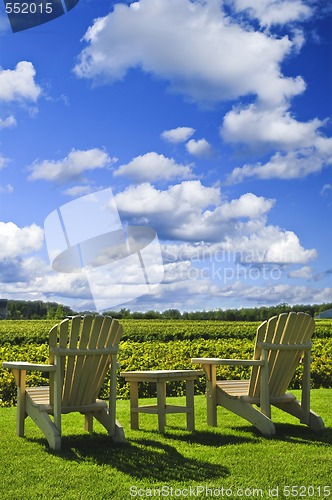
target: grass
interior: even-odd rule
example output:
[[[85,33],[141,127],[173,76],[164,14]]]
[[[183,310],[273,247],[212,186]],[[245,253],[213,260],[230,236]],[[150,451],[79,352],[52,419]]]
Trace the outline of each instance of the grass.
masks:
[[[316,435],[292,417],[274,408],[272,417],[276,423],[277,436],[273,438],[264,438],[250,425],[240,418],[218,407],[219,427],[209,429],[206,424],[205,396],[195,396],[196,430],[193,434],[185,430],[185,415],[167,415],[166,435],[157,433],[157,420],[155,415],[140,415],[140,431],[130,430],[129,417],[129,401],[123,400],[118,401],[118,418],[124,427],[127,440],[125,444],[113,444],[97,423],[92,436],[83,432],[83,416],[75,414],[64,416],[62,448],[60,452],[51,452],[42,434],[29,418],[26,422],[26,436],[23,440],[15,435],[15,408],[0,408],[0,433],[1,437],[0,456],[0,498],[4,500],[65,499],[80,500],[127,500],[131,498],[296,498],[332,498],[326,487],[330,487],[332,448],[332,389],[313,390],[311,406],[325,420],[326,430]],[[184,398],[169,398],[170,402],[184,402]],[[300,487],[289,491],[283,487]],[[205,490],[199,495],[200,488]]]

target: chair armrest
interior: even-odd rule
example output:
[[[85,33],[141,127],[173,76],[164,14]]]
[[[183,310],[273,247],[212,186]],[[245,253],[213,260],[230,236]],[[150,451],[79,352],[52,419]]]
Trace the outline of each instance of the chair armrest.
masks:
[[[57,370],[55,365],[37,364],[26,362],[22,362],[18,361],[16,362],[3,362],[2,365],[4,368],[8,368],[14,370],[35,371],[48,372]]]
[[[251,360],[233,359],[211,358],[192,358],[191,361],[193,364],[210,365],[222,365],[245,366],[261,366],[265,364],[266,363],[262,360]]]

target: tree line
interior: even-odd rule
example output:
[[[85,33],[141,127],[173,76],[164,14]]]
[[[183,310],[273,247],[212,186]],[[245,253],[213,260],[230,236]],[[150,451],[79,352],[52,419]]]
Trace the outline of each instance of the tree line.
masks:
[[[311,305],[305,305],[301,304],[291,306],[286,303],[282,303],[274,306],[264,306],[251,308],[229,309],[206,310],[200,311],[187,311],[181,312],[177,309],[168,309],[161,312],[153,310],[142,312],[131,312],[129,309],[123,308],[118,311],[108,311],[106,314],[118,319],[156,319],[179,320],[207,320],[240,321],[263,321],[281,313],[293,311],[296,312],[305,312],[313,317],[318,314],[324,311],[332,308],[332,303],[317,304]]]
[[[306,312],[313,317],[317,314],[332,308],[332,303],[317,304],[311,305],[297,305],[291,306],[286,303],[282,303],[274,306],[265,306],[249,308],[218,309],[214,310],[192,311],[184,311],[182,312],[177,309],[169,309],[162,311],[150,310],[145,312],[131,311],[125,307],[117,311],[110,310],[104,313],[118,319],[155,319],[178,320],[212,320],[235,321],[262,321],[280,313],[285,312],[293,311],[297,312],[301,311]],[[72,316],[78,313],[67,306],[54,302],[11,300],[2,300],[2,306],[6,309],[4,317],[8,319],[62,319],[68,316]],[[96,314],[90,311],[85,311],[79,314],[89,313]]]
[[[8,300],[5,307],[7,312],[1,317],[6,317],[6,319],[25,320],[29,319],[33,320],[38,319],[60,319],[77,314],[70,307],[54,302],[33,301],[13,300]]]

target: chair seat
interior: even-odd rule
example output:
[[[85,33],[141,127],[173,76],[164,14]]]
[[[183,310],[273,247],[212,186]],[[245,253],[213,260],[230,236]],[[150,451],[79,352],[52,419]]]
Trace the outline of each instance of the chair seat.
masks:
[[[217,387],[218,387],[228,393],[230,396],[239,397],[248,395],[250,380],[224,380],[222,381],[217,381]]]
[[[26,392],[30,398],[32,405],[36,407],[38,406],[41,411],[51,414],[53,414],[54,406],[49,404],[49,386],[42,386],[38,387],[27,388]],[[89,411],[99,411],[108,407],[107,402],[99,399],[89,404],[81,405],[75,407],[73,406],[62,406],[62,413],[68,413],[78,411],[83,413]]]
[[[249,388],[250,384],[250,380],[225,380],[223,381],[217,381],[216,384],[217,390],[220,389],[227,393],[228,397],[233,398],[241,398],[246,402],[252,404],[260,405],[260,398],[248,395]],[[275,397],[270,398],[270,403],[280,403],[293,401],[297,400],[293,393],[285,393],[285,394]],[[218,394],[217,397],[218,400]]]

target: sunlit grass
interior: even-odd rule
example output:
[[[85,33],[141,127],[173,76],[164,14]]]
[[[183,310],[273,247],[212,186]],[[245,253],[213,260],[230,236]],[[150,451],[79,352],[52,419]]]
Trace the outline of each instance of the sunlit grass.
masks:
[[[83,416],[76,414],[64,416],[62,449],[59,453],[50,451],[42,434],[29,418],[26,422],[26,436],[23,440],[15,435],[15,408],[0,408],[1,460],[0,498],[4,500],[65,499],[104,499],[127,500],[131,498],[159,498],[181,498],[201,492],[200,498],[211,498],[211,492],[217,496],[227,498],[226,492],[236,498],[243,490],[242,498],[271,498],[271,488],[279,487],[278,498],[288,498],[282,493],[284,486],[313,486],[314,490],[306,490],[312,498],[330,498],[324,492],[324,486],[329,486],[332,454],[332,389],[312,390],[312,408],[321,415],[327,428],[321,433],[315,434],[292,417],[278,410],[272,410],[277,429],[277,436],[273,438],[264,438],[250,425],[240,418],[218,407],[218,427],[213,429],[206,426],[205,396],[195,396],[196,432],[191,433],[186,430],[184,414],[167,415],[166,435],[157,433],[157,417],[153,415],[140,415],[140,431],[130,430],[129,401],[118,401],[118,417],[125,430],[127,440],[125,444],[113,444],[97,423],[94,434],[89,435],[83,431]],[[184,398],[169,398],[170,402],[184,403]]]

